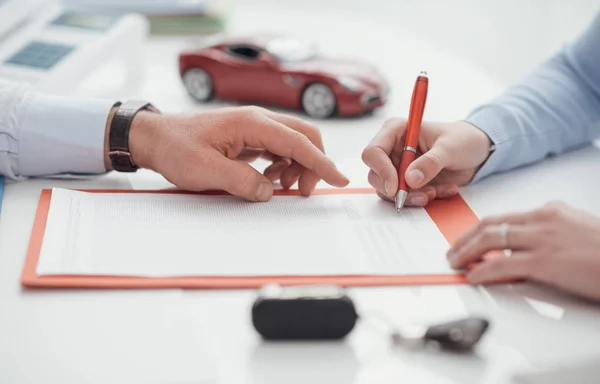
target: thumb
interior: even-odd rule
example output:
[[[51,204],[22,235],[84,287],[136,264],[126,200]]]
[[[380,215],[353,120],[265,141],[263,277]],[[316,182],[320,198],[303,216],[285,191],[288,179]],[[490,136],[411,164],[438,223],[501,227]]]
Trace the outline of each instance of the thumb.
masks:
[[[222,157],[215,166],[216,170],[215,175],[216,179],[214,182],[216,188],[224,190],[231,194],[245,199],[251,201],[269,201],[273,193],[272,183],[263,175],[251,166],[249,164]]]
[[[415,160],[409,166],[405,175],[406,181],[409,187],[416,189],[421,188],[427,184],[433,179],[445,168],[451,165],[451,158],[450,151],[442,144],[438,144],[433,146],[433,147]]]

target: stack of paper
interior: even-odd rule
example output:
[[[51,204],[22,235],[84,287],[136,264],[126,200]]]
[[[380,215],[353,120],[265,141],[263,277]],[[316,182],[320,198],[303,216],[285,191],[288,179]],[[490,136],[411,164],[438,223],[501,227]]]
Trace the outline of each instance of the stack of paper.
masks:
[[[148,15],[174,15],[199,14],[203,12],[209,0],[63,0],[63,4],[69,8],[89,12],[114,12],[127,13],[131,12],[140,13]]]
[[[276,196],[268,203],[246,202],[232,196],[152,193],[93,193],[53,189],[37,270],[38,275],[57,274],[139,276],[309,276],[434,274],[453,273],[444,256],[448,243],[426,211],[420,208],[407,209],[398,215],[392,204],[384,202],[371,193],[316,194],[308,198],[297,196]]]
[[[121,15],[127,13],[139,13],[147,16],[150,22],[150,32],[156,34],[186,34],[190,33],[199,34],[209,34],[222,31],[225,26],[225,9],[224,0],[64,0],[64,4],[71,11],[79,13],[87,13]]]

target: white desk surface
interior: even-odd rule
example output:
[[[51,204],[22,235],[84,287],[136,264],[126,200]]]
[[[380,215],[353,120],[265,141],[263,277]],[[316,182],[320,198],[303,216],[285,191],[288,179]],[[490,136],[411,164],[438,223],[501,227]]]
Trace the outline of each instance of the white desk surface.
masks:
[[[33,180],[6,186],[0,221],[0,383],[198,383],[212,363],[221,383],[287,384],[326,383],[509,383],[516,373],[592,360],[600,356],[599,307],[540,286],[529,284],[483,288],[458,286],[372,288],[350,289],[361,311],[376,311],[401,324],[437,321],[472,314],[483,314],[492,320],[491,330],[473,355],[417,353],[391,346],[382,329],[371,323],[360,323],[348,339],[337,343],[270,344],[262,342],[252,330],[250,312],[254,291],[33,291],[21,289],[19,280],[40,189],[58,186],[69,188],[162,188],[169,185],[162,178],[147,171],[130,176],[111,174],[88,181]],[[388,117],[406,114],[415,73],[426,68],[431,75],[431,89],[426,114],[428,119],[456,119],[503,88],[464,61],[389,24],[360,21],[358,15],[347,14],[341,19],[325,12],[311,18],[311,30],[305,30],[305,14],[277,10],[265,17],[264,10],[245,7],[232,14],[231,29],[241,32],[263,27],[268,19],[272,30],[318,37],[325,50],[341,53],[359,52],[380,64],[393,85],[391,104],[371,117],[320,122],[328,153],[352,179],[352,186],[366,185],[366,168],[360,163],[360,151]],[[497,175],[460,191],[479,217],[511,210],[530,209],[557,198],[600,215],[598,199],[600,167],[600,148],[590,147],[505,175]],[[155,38],[147,43],[145,82],[121,92],[110,87],[120,79],[118,69],[111,67],[92,77],[78,93],[113,98],[134,96],[147,98],[167,112],[215,107],[197,105],[189,100],[177,77],[176,52],[190,42],[184,38]],[[326,28],[335,19],[336,29]]]

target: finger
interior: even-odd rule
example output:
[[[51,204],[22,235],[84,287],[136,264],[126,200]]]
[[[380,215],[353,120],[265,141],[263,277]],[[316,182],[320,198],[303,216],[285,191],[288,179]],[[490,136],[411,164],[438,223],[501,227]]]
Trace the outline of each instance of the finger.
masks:
[[[501,224],[506,223],[513,225],[518,224],[525,224],[531,222],[533,213],[521,212],[513,213],[491,216],[485,218],[476,225],[472,227],[456,241],[450,249],[448,253],[454,253],[466,245],[470,241],[486,228],[490,226],[497,226]]]
[[[241,152],[237,157],[238,160],[242,161],[251,162],[255,160],[262,155],[264,151],[260,149],[244,148]]]
[[[268,179],[247,163],[229,159],[222,156],[215,156],[213,185],[217,188],[228,192],[233,195],[252,201],[269,201],[273,192],[272,184]]]
[[[266,115],[275,120],[299,132],[303,132],[324,154],[325,150],[319,130],[311,124],[299,118],[292,116],[266,110]],[[298,180],[298,188],[302,195],[309,196],[315,188],[319,181],[321,179],[317,173],[311,170],[304,170],[301,173],[299,178],[292,178],[290,187]],[[312,129],[307,128],[309,125]]]
[[[268,166],[263,172],[264,176],[268,178],[272,182],[278,180],[281,176],[284,171],[290,166],[291,162],[289,159],[281,159]]]
[[[375,171],[371,169],[368,174],[368,180],[369,184],[379,192],[384,195],[389,199],[393,199],[396,193],[395,190],[397,190],[397,185],[392,189],[389,184],[387,186],[379,175]]]
[[[419,190],[411,190],[406,199],[406,206],[423,207],[431,201],[435,199],[437,195],[436,188],[433,186],[426,186]],[[380,194],[385,196],[387,200],[394,201],[395,193],[390,196],[386,194],[384,183],[375,172],[371,170],[368,175],[368,181]]]
[[[385,195],[378,191],[376,191],[377,195],[383,200],[391,202],[393,202],[395,201],[391,198]]]
[[[370,168],[372,173],[381,181],[381,186],[377,189],[384,194],[391,197],[395,195],[398,187],[398,180],[397,171],[388,155],[380,148],[375,146],[366,148],[363,152],[362,157],[363,162]]]
[[[408,168],[405,175],[406,181],[409,187],[414,188],[420,188],[434,179],[444,168],[451,167],[455,162],[450,151],[444,143],[437,141],[431,149],[415,159]]]
[[[406,120],[401,118],[394,118],[386,121],[378,133],[373,138],[368,145],[367,148],[373,147],[377,147],[383,150],[384,153],[389,156],[397,148],[399,153],[402,145],[401,140],[406,130]]]
[[[304,169],[299,163],[293,162],[282,174],[280,180],[281,184],[284,189],[290,189],[294,183],[296,183],[302,174]]]
[[[425,186],[424,188],[417,190],[411,190],[407,196],[405,204],[406,206],[417,207],[423,207],[436,198],[436,191],[434,187],[430,186]]]
[[[458,269],[463,268],[471,263],[481,259],[488,252],[494,250],[504,250],[503,240],[499,229],[497,225],[491,225],[486,227],[473,236],[464,246],[455,252],[450,254],[449,259],[451,266]],[[538,234],[531,226],[517,225],[511,225],[507,234],[506,245],[509,249],[514,250],[532,249],[536,243]]]
[[[275,162],[283,158],[270,152],[265,150],[263,150],[261,155],[260,157],[265,160],[272,161],[270,162]]]
[[[280,123],[290,128],[295,131],[300,132],[307,136],[315,146],[325,153],[325,149],[322,141],[322,137],[318,128],[310,123],[297,117],[275,112],[264,108],[263,113],[271,119]]]
[[[301,174],[298,180],[298,188],[300,192],[303,196],[309,196],[314,190],[316,186],[320,179],[318,175],[314,172],[310,170],[304,169]]]
[[[425,206],[431,202],[436,199],[441,199],[450,197],[457,194],[459,192],[455,186],[426,186],[422,188],[415,190],[411,190],[408,195],[406,201],[406,205],[409,206],[421,207]]]
[[[282,123],[296,131],[304,133],[311,141],[316,146],[325,154],[325,149],[323,144],[321,135],[317,127],[299,118],[292,116],[271,111],[265,109],[265,114],[275,121]],[[309,196],[315,188],[321,178],[315,170],[309,169],[301,172],[299,178],[294,175],[289,181],[289,188],[298,180],[298,188],[302,195]]]
[[[315,137],[314,128],[310,124],[303,122],[292,129],[281,123],[256,112],[253,119],[254,125],[249,128],[240,129],[241,138],[247,146],[263,148],[279,156],[293,159],[308,169],[312,170],[321,178],[331,185],[338,187],[345,187],[350,181],[338,170],[335,165],[309,137]]]
[[[362,161],[382,180],[383,188],[379,190],[384,194],[391,197],[396,193],[398,182],[397,170],[391,158],[391,154],[398,140],[398,136],[403,135],[405,128],[404,120],[397,119],[387,121],[379,132],[365,149],[362,154]]]
[[[436,198],[441,199],[452,197],[458,194],[458,186],[455,184],[441,184],[439,185],[434,185],[433,187],[435,188],[436,194]]]
[[[427,186],[419,190],[411,190],[407,196],[406,205],[409,206],[424,206],[438,197],[438,199],[448,198],[458,194],[458,189],[457,185],[447,184],[445,185],[435,185]],[[368,182],[381,196],[385,200],[394,201],[395,193],[390,196],[386,193],[384,183],[372,169],[368,174]]]
[[[405,203],[405,206],[410,207],[423,207],[427,205],[429,201],[433,200],[428,194],[423,192],[417,191],[411,191],[407,196]]]
[[[427,205],[429,201],[433,200],[425,193],[417,191],[412,191],[408,194],[405,206],[420,207]],[[389,197],[385,195],[378,191],[377,192],[378,196],[384,200],[394,202],[394,198]]]
[[[536,267],[531,253],[526,251],[518,251],[513,253],[510,257],[497,257],[488,259],[481,263],[475,266],[472,270],[467,273],[467,279],[470,284],[481,284],[503,282],[522,279],[531,277],[532,269]]]

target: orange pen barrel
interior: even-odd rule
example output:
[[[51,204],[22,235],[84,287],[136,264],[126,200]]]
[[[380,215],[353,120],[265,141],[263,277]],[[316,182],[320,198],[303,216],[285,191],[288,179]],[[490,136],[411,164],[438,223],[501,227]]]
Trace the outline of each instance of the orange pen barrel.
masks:
[[[416,81],[413,93],[410,107],[406,137],[405,142],[405,148],[407,145],[416,149],[418,145],[418,139],[424,113],[428,89],[428,78],[424,76],[419,76]]]
[[[420,75],[416,80],[412,96],[410,107],[406,134],[402,153],[398,171],[399,183],[399,190],[405,191],[409,191],[405,178],[406,171],[410,164],[415,160],[418,147],[418,140],[426,102],[428,87],[428,77],[425,75]],[[407,146],[413,149],[406,150]]]
[[[399,189],[405,191],[409,191],[409,188],[406,182],[405,177],[406,171],[408,167],[414,160],[416,156],[415,152],[409,151],[403,151],[401,155],[400,165],[399,170],[400,175],[399,180]]]

